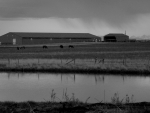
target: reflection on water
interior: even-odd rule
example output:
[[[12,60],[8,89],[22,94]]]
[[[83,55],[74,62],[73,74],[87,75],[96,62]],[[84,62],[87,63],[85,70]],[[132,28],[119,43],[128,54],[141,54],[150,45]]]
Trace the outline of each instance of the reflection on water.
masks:
[[[53,89],[59,99],[63,101],[63,91],[67,89],[67,93],[71,99],[72,93],[74,93],[76,98],[80,100],[85,102],[87,98],[91,98],[87,101],[90,102],[97,102],[102,101],[109,102],[111,101],[111,97],[113,97],[114,93],[118,93],[120,98],[121,99],[125,99],[127,93],[128,94],[130,98],[133,94],[134,96],[134,100],[135,102],[144,101],[150,101],[150,77],[138,76],[128,76],[116,75],[118,76],[112,75],[99,75],[77,74],[60,74],[34,73],[0,73],[0,101],[25,101],[29,100],[38,101],[43,101],[47,100],[48,101],[52,98],[50,98],[52,90]]]

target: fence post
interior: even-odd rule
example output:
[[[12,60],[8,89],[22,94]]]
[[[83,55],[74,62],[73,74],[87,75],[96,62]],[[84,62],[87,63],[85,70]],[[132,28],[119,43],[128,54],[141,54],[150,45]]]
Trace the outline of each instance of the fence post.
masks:
[[[104,91],[104,104],[105,102],[105,89]]]
[[[95,65],[97,61],[97,58],[95,58]]]
[[[75,63],[75,58],[74,60],[74,65]]]
[[[75,73],[74,75],[74,84],[75,82]]]
[[[38,59],[38,65],[40,62],[38,57]]]
[[[104,59],[102,59],[102,63],[104,64]]]
[[[18,60],[18,66],[19,64],[19,58]]]
[[[10,59],[8,59],[8,64],[10,64]]]
[[[123,65],[126,65],[126,61],[127,60],[123,59]]]

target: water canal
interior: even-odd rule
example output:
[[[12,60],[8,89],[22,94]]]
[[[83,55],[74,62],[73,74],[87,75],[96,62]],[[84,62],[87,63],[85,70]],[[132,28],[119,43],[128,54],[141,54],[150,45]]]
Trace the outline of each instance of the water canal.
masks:
[[[57,98],[56,101],[63,101],[64,99],[63,92],[67,92],[68,97],[71,98],[74,92],[75,99],[76,98],[77,98],[82,101],[85,102],[88,97],[90,97],[88,101],[88,102],[92,103],[101,101],[106,102],[111,102],[111,97],[113,97],[115,93],[118,93],[120,99],[125,99],[127,93],[130,99],[130,101],[132,96],[132,101],[137,102],[146,101],[150,101],[150,77],[141,76],[137,76],[107,75],[99,75],[77,74],[63,74],[41,73],[10,73],[0,73],[0,101],[18,101],[16,102],[32,100],[33,101],[50,101],[51,99],[51,95],[53,88]]]

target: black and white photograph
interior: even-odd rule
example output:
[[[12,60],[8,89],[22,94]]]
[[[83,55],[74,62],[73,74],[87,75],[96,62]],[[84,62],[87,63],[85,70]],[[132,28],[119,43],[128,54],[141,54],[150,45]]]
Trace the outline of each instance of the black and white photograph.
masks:
[[[150,113],[150,0],[0,0],[0,113]]]

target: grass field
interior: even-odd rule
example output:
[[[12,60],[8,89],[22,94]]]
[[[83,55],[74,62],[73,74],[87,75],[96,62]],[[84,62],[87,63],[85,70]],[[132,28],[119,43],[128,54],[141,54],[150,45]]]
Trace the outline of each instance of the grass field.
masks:
[[[108,72],[112,73],[116,72],[116,73],[120,72],[135,73],[150,73],[150,42],[135,42],[115,43],[117,42],[111,43],[102,42],[98,43],[80,43],[62,44],[65,46],[62,48],[59,47],[60,44],[47,45],[48,47],[49,48],[43,50],[42,45],[38,46],[24,46],[27,48],[23,49],[17,50],[17,47],[11,46],[13,47],[0,47],[0,69],[3,70],[11,69],[12,70],[31,70],[31,71],[35,70],[52,71],[56,72],[54,71],[62,70],[66,72],[69,71],[78,72],[84,72],[89,71],[98,73],[101,72]],[[73,48],[69,48],[68,45],[72,45],[75,47]]]
[[[42,46],[27,46],[26,49],[17,50],[17,48],[15,47],[0,47],[0,58],[8,58],[12,59],[19,58],[53,58],[58,59],[62,58],[65,59],[69,58],[82,59],[100,58],[107,59],[149,59],[150,57],[150,42],[139,42],[133,43],[135,42],[117,43],[111,43],[102,42],[98,43],[83,43],[79,44],[73,43],[69,45],[74,45],[74,48],[68,48],[68,45],[70,44],[64,44],[64,48],[60,48],[59,45],[61,44],[49,45],[48,44],[48,49],[43,49]]]

